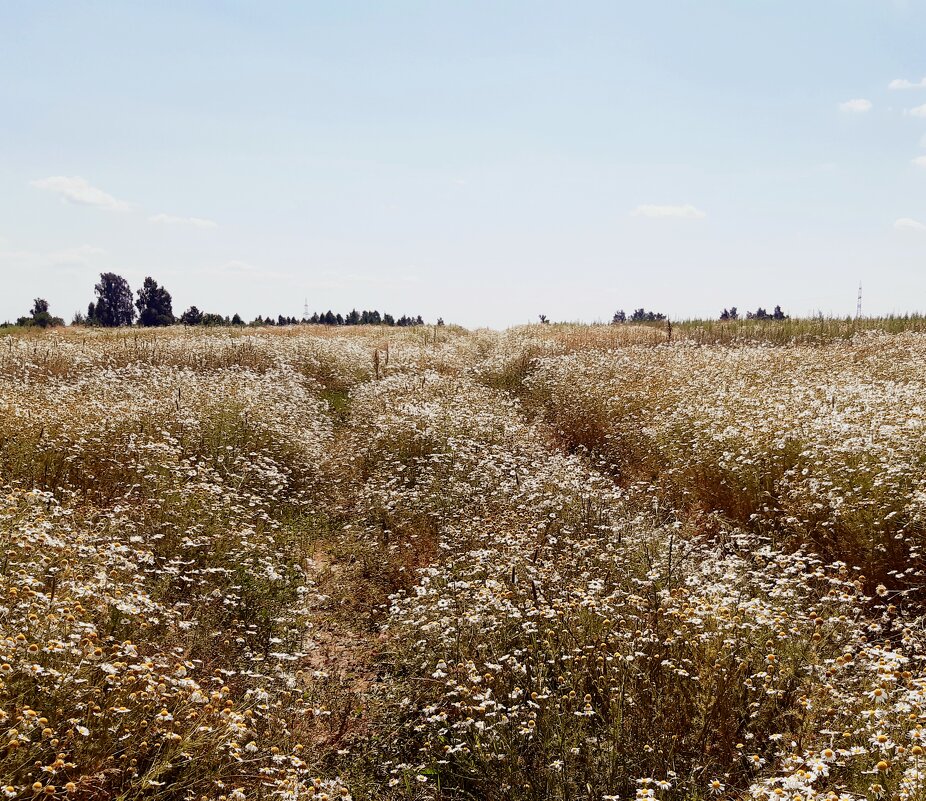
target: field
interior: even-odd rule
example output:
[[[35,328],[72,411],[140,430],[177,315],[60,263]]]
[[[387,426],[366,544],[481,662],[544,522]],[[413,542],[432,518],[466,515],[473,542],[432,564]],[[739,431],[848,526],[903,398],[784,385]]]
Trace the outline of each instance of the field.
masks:
[[[0,340],[0,790],[8,798],[151,799],[708,799],[926,799],[926,630],[926,326],[917,320],[680,323],[669,338],[663,326],[529,326],[498,332],[443,327],[210,329],[14,331]]]

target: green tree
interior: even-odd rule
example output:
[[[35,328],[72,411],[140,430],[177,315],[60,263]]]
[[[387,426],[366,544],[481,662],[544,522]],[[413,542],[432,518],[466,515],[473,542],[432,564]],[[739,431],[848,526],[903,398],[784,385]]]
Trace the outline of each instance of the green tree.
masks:
[[[135,304],[139,312],[139,323],[143,326],[165,326],[173,324],[175,320],[172,310],[172,299],[170,294],[164,286],[159,286],[153,278],[146,277],[142,287],[137,292],[138,297]]]
[[[181,316],[179,322],[184,325],[200,325],[203,321],[203,314],[195,305],[188,308]]]
[[[124,278],[114,273],[101,273],[99,282],[95,287],[97,298],[95,306],[94,321],[99,325],[106,327],[115,327],[127,325],[131,325],[135,318],[135,309],[129,284]]]
[[[39,298],[35,298],[29,317],[21,317],[17,320],[17,324],[23,326],[35,326],[44,328],[61,326],[65,325],[63,319],[51,315],[49,311],[49,304],[45,299]]]

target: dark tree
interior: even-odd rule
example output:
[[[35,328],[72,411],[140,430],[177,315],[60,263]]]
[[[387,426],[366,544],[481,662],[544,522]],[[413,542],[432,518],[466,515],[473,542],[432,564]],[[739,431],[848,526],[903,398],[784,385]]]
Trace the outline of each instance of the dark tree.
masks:
[[[165,287],[159,286],[153,278],[146,277],[142,287],[137,292],[138,297],[135,304],[139,312],[139,323],[143,326],[165,326],[173,324],[175,320],[172,310],[172,297]]]
[[[238,313],[235,313],[231,319],[231,326],[243,326],[244,322]]]
[[[204,313],[201,317],[200,324],[206,326],[221,326],[227,323],[222,315],[215,313]]]
[[[630,318],[631,322],[651,322],[666,320],[665,314],[660,313],[656,313],[652,311],[647,311],[643,308],[639,308],[634,311]]]
[[[358,312],[355,308],[346,314],[335,313],[330,310],[321,314],[317,312],[302,321],[313,324],[334,325],[363,325],[410,326],[423,325],[424,321],[421,315],[415,317],[403,316],[397,320],[393,315],[386,313],[381,313],[377,310],[365,310]],[[279,316],[280,324],[295,324],[299,322],[293,317],[288,318]],[[271,320],[268,318],[267,324],[272,324]]]
[[[619,324],[627,322],[627,316],[624,310],[619,310],[612,316],[612,324]]]
[[[132,292],[128,283],[123,277],[113,273],[101,273],[99,283],[94,287],[97,297],[94,318],[97,324],[106,327],[115,327],[127,325],[131,325],[135,317],[135,309],[132,298]]]
[[[87,325],[95,325],[97,321],[96,320],[96,304],[91,301],[88,305],[87,310],[86,319]]]
[[[29,317],[20,317],[17,321],[17,325],[24,326],[34,326],[44,328],[61,326],[65,325],[63,319],[51,315],[49,311],[49,305],[47,301],[41,298],[35,298]]]
[[[203,314],[196,306],[192,306],[182,313],[179,321],[181,324],[190,326],[203,324]]]
[[[773,312],[773,319],[778,320],[783,320],[788,318],[788,316],[784,314],[780,306],[781,305],[776,305]]]

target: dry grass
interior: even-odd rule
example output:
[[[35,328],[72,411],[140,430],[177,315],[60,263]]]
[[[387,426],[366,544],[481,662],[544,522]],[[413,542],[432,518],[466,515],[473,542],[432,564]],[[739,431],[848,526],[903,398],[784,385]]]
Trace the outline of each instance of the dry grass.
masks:
[[[670,345],[660,326],[528,326],[500,333],[454,329],[292,329],[18,332],[0,342],[0,788],[10,798],[162,799],[373,798],[411,799],[816,798],[923,799],[926,637],[922,620],[926,341],[913,320],[899,333],[860,332],[836,322],[813,333],[812,322],[677,325]]]

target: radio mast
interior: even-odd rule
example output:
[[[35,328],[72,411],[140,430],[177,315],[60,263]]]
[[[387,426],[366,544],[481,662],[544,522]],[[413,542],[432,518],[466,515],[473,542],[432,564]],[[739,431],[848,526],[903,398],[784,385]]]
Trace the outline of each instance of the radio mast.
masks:
[[[861,319],[862,309],[862,285],[860,281],[857,298],[856,320]]]

